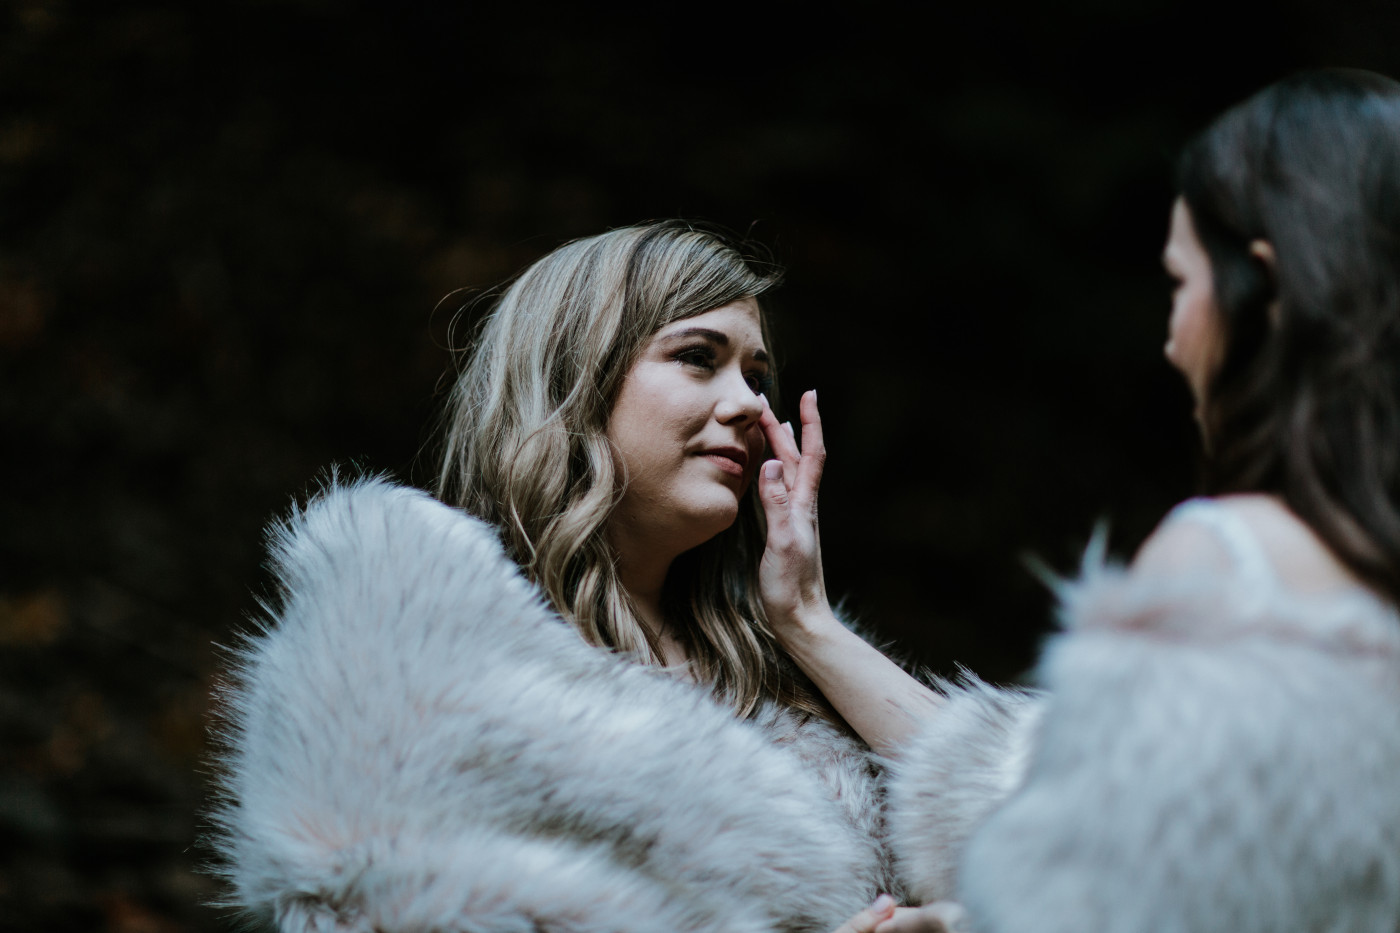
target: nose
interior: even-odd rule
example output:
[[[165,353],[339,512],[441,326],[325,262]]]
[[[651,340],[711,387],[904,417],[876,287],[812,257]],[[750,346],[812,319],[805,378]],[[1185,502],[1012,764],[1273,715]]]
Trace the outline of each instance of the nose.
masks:
[[[742,372],[735,370],[726,374],[720,382],[721,392],[716,408],[716,417],[721,423],[738,425],[744,427],[757,423],[762,412],[762,396],[755,392]]]

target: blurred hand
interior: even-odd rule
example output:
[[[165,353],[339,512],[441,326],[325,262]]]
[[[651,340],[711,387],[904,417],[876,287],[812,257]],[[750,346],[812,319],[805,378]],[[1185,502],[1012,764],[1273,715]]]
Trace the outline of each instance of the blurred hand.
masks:
[[[894,916],[896,910],[894,898],[887,894],[880,894],[871,905],[842,924],[832,933],[874,933],[878,925]]]
[[[879,923],[874,929],[874,933],[969,933],[966,923],[966,913],[960,904],[950,901],[942,901],[916,908],[896,908],[892,917]]]

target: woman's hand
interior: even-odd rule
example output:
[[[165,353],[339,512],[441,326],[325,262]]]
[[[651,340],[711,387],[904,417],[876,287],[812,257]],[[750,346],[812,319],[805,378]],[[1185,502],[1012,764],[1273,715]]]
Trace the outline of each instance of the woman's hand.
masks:
[[[940,706],[943,700],[838,621],[829,604],[824,581],[817,521],[817,494],[826,455],[815,391],[804,394],[800,404],[802,427],[800,448],[790,428],[779,423],[765,402],[760,422],[776,458],[762,465],[758,490],[768,523],[767,541],[760,568],[760,590],[767,617],[783,648],[842,717],[871,748],[882,754],[896,756],[900,747]]]
[[[826,592],[822,568],[817,516],[817,495],[826,456],[815,390],[804,393],[800,401],[801,439],[800,448],[790,424],[780,424],[765,400],[760,423],[775,458],[762,464],[758,490],[767,520],[767,541],[760,568],[760,590],[769,620],[779,637],[786,641],[813,627],[834,620]]]
[[[934,904],[916,908],[896,907],[893,898],[883,893],[871,905],[842,924],[834,933],[966,933],[966,913],[959,904],[949,901],[941,901]]]
[[[872,933],[969,933],[966,924],[966,914],[961,905],[951,901],[942,901],[916,908],[896,908],[892,917],[878,924]]]
[[[838,927],[833,933],[874,933],[877,926],[893,917],[897,910],[894,899],[889,894],[880,894],[873,903]]]

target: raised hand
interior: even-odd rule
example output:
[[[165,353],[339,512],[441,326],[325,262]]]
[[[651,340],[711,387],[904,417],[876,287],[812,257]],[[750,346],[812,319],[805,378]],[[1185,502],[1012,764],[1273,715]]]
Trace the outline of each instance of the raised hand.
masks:
[[[778,422],[765,398],[760,423],[775,457],[760,468],[759,492],[768,523],[767,541],[760,568],[760,589],[770,623],[783,640],[805,627],[821,626],[833,620],[823,578],[817,511],[817,497],[826,455],[816,394],[814,389],[803,394],[799,408],[802,426],[800,446],[790,424]]]
[[[815,391],[809,391],[800,399],[801,446],[790,427],[779,423],[765,401],[760,423],[776,458],[762,464],[758,489],[768,523],[767,541],[760,568],[760,590],[768,620],[782,646],[836,710],[872,749],[892,756],[928,716],[935,714],[943,700],[839,622],[831,609],[824,582],[817,515],[817,496],[826,455]]]

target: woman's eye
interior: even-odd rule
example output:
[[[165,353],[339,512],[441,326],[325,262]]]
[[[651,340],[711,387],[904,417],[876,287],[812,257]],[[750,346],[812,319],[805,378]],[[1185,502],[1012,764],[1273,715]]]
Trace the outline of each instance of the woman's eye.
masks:
[[[692,347],[677,352],[674,358],[680,362],[708,370],[714,369],[716,356],[713,350],[707,347]]]
[[[746,375],[746,381],[749,386],[756,395],[766,395],[770,392],[773,382],[772,377],[765,372],[753,372]]]

